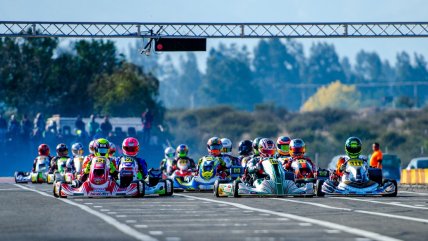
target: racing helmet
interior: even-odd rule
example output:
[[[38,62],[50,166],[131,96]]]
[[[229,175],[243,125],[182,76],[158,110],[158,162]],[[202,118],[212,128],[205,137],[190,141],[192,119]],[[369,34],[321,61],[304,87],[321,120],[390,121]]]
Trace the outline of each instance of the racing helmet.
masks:
[[[80,156],[83,155],[83,146],[82,144],[78,142],[79,143],[74,143],[72,146],[72,154],[76,156]]]
[[[239,143],[238,150],[239,155],[250,155],[253,149],[252,145],[252,141],[250,140],[244,140]]]
[[[96,140],[95,145],[95,156],[109,157],[108,156],[109,152],[110,144],[108,140],[103,138],[99,138],[101,139]]]
[[[61,143],[57,145],[56,150],[58,156],[61,157],[66,157],[68,154],[68,147],[65,145],[67,144]]]
[[[220,156],[222,147],[222,143],[220,139],[221,138],[216,137],[212,137],[208,140],[207,145],[208,153],[214,156]]]
[[[286,136],[279,136],[276,142],[277,152],[281,155],[285,155],[283,156],[289,155],[289,146],[291,141],[290,137]]]
[[[95,143],[95,140],[92,140],[91,142],[90,140],[89,147],[88,146],[90,154],[94,154],[95,150],[94,151],[95,145],[94,147]]]
[[[178,157],[182,158],[187,157],[188,153],[189,150],[187,145],[183,144],[180,144],[177,148],[176,150]]]
[[[50,154],[50,150],[48,145],[46,144],[41,144],[40,146],[39,144],[38,150],[38,154],[41,156],[49,156]]]
[[[302,157],[304,156],[306,151],[305,146],[305,144],[303,140],[301,139],[294,139],[290,141],[289,149],[290,155],[290,156],[295,157]]]
[[[139,150],[139,143],[137,139],[132,137],[129,137],[125,139],[122,144],[122,150],[125,155],[130,156],[135,156],[138,154]]]
[[[222,138],[221,140],[222,146],[221,152],[222,154],[226,154],[231,155],[232,153],[232,141],[230,139],[226,138]]]
[[[165,156],[165,158],[174,158],[175,156],[175,150],[171,147],[167,147],[164,152]]]
[[[346,140],[345,147],[346,154],[351,158],[359,158],[357,157],[361,154],[362,146],[362,141],[357,137],[351,137]]]
[[[110,142],[109,153],[109,157],[114,157],[116,152],[116,147],[114,143]]]
[[[259,145],[259,152],[262,157],[272,157],[275,153],[276,149],[274,141],[268,138],[264,138],[260,140]]]
[[[259,149],[258,151],[259,145],[259,143],[262,138],[260,137],[258,137],[254,139],[252,143],[253,151],[255,155],[258,155],[259,153]]]

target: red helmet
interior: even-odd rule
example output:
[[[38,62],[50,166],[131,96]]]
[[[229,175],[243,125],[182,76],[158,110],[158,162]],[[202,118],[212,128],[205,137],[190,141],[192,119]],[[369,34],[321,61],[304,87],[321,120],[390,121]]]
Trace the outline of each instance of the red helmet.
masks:
[[[293,157],[303,157],[306,151],[305,148],[305,143],[300,139],[293,139],[290,143],[290,155]]]
[[[109,155],[110,157],[114,156],[115,152],[116,152],[116,148],[115,143],[114,145],[111,141],[110,144],[109,151]]]
[[[129,137],[125,139],[122,144],[122,150],[125,155],[130,156],[135,156],[138,154],[139,148],[139,143],[137,139],[132,137]]]
[[[261,156],[264,157],[270,157],[274,155],[276,150],[275,144],[273,140],[266,138],[264,138],[260,140],[259,145],[259,149],[258,147]]]
[[[49,156],[50,154],[50,150],[48,145],[46,144],[41,144],[40,146],[39,144],[38,150],[38,154],[41,156]]]
[[[219,156],[221,154],[221,150],[223,146],[220,138],[216,137],[213,137],[208,140],[207,145],[208,153],[214,156]]]
[[[282,155],[289,155],[289,145],[291,141],[290,137],[286,136],[279,136],[276,143],[277,148],[277,152]]]

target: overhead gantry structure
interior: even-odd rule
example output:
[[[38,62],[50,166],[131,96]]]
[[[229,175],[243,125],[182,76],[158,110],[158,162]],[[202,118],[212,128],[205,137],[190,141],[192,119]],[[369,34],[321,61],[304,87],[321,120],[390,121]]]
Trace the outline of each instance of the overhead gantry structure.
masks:
[[[428,37],[428,22],[351,22],[309,23],[149,23],[127,22],[49,22],[27,21],[0,21],[0,37],[50,37],[73,38],[388,38],[411,37]]]

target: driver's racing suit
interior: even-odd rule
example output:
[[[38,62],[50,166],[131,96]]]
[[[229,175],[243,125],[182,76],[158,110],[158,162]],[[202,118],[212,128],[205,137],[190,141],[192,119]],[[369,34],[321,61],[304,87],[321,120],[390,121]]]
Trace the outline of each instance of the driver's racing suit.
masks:
[[[197,168],[197,172],[199,172],[199,169],[202,163],[206,157],[211,157],[217,159],[218,162],[217,169],[218,176],[222,177],[223,179],[227,177],[227,173],[226,171],[227,169],[226,164],[222,158],[221,156],[206,155],[206,156],[201,157],[198,161]]]
[[[128,158],[133,160],[136,164],[138,168],[139,173],[137,175],[137,179],[142,180],[146,179],[146,178],[148,174],[147,164],[145,160],[141,158],[133,156],[128,156],[124,155],[116,158],[117,167],[120,168],[120,166],[121,162]]]

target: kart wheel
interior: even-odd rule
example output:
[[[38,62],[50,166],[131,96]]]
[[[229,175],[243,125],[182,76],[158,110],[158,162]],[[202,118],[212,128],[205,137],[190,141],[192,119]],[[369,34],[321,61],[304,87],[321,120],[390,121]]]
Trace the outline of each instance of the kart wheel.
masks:
[[[322,187],[324,183],[324,180],[317,179],[319,180],[316,181],[315,188],[315,192],[316,196],[321,197],[325,196],[325,194],[322,190]]]
[[[379,184],[380,185],[382,185],[382,170],[377,168],[369,168],[368,171],[369,179]]]
[[[59,197],[56,193],[56,186],[57,185],[53,184],[53,193],[54,197],[58,198]]]
[[[233,196],[236,198],[238,198],[242,196],[238,193],[239,189],[239,184],[243,182],[239,180],[235,180],[233,183]]]
[[[60,181],[58,190],[58,194],[60,198],[67,198],[67,196],[63,196],[61,195],[62,187],[63,182],[61,181]]]
[[[166,190],[166,196],[172,196],[174,192],[173,181],[170,179],[166,179],[165,182],[166,186],[165,187],[169,186],[168,185],[168,181],[169,183],[171,188],[170,189],[169,191],[167,187]]]
[[[145,191],[146,185],[144,181],[140,181],[138,182],[142,185],[138,185],[138,189],[140,193],[139,197],[144,197],[145,195]]]
[[[398,185],[396,180],[391,180],[385,179],[383,183],[383,185],[387,182],[392,182],[395,187],[395,189],[394,193],[389,194],[385,194],[382,196],[387,197],[396,197],[398,192]]]
[[[218,190],[219,186],[219,180],[216,180],[214,183],[214,188],[213,186],[214,192],[214,196],[216,197],[220,197],[219,194]]]

